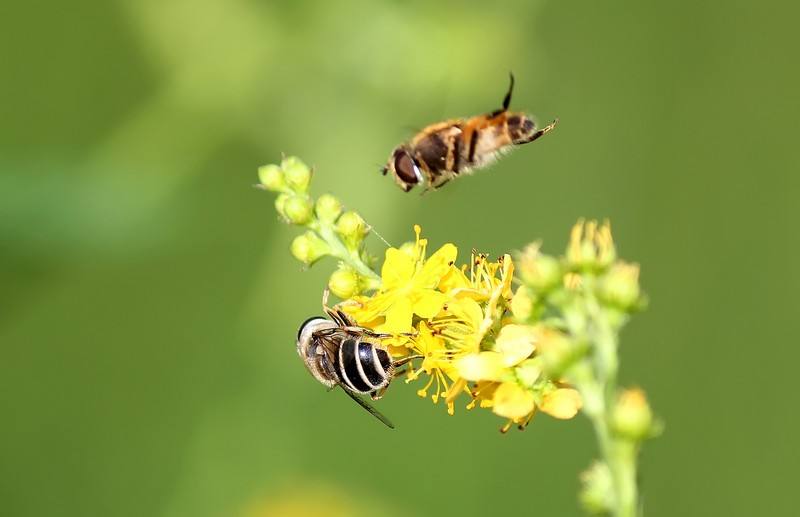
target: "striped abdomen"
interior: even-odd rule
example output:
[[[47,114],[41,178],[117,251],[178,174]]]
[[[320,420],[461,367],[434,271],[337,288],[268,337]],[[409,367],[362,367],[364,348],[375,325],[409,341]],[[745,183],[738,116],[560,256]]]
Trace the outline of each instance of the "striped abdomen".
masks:
[[[341,342],[334,365],[343,385],[353,391],[360,393],[371,393],[387,386],[391,380],[392,374],[392,362],[390,356],[385,350],[366,340],[352,337],[348,337]]]

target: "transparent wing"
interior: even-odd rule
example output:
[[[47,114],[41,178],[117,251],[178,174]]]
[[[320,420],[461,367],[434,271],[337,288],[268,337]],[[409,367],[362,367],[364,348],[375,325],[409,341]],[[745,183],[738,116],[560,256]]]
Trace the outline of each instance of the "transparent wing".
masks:
[[[377,410],[370,404],[364,400],[356,394],[352,392],[342,385],[340,385],[345,393],[363,408],[382,422],[389,428],[394,429],[394,425],[389,421],[390,420]]]

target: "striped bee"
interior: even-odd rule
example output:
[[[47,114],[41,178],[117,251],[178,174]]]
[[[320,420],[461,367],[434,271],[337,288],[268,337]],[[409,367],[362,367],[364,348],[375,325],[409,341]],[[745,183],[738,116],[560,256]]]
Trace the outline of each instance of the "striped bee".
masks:
[[[394,362],[380,340],[391,336],[386,334],[379,334],[358,326],[341,310],[329,308],[326,303],[327,290],[323,300],[323,308],[328,318],[320,317],[312,317],[302,323],[298,331],[297,344],[297,351],[309,372],[321,383],[330,389],[340,386],[347,395],[390,428],[395,428],[390,421],[360,396],[368,394],[374,401],[382,397],[396,373],[398,368],[410,361],[422,356],[410,356]]]
[[[407,192],[419,183],[427,190],[435,190],[458,176],[490,165],[503,153],[516,146],[534,141],[554,128],[558,120],[540,129],[527,114],[508,111],[514,86],[514,77],[511,73],[509,88],[503,101],[502,108],[489,113],[465,119],[452,119],[427,126],[410,140],[394,149],[382,171],[384,175],[390,173],[400,188]]]

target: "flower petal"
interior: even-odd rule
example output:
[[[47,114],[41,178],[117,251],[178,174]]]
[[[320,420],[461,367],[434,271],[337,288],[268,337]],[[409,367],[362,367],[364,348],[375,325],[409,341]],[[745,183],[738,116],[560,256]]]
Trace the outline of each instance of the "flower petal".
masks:
[[[534,411],[534,395],[529,391],[522,388],[515,383],[506,382],[500,385],[494,393],[492,409],[495,414],[517,421],[524,418]]]
[[[503,364],[502,357],[497,352],[483,352],[475,354],[468,354],[456,360],[454,365],[461,377],[470,381],[493,381],[500,380],[506,370]]]
[[[529,357],[534,352],[535,332],[532,327],[525,325],[510,324],[503,327],[500,331],[495,344],[494,350],[502,355],[503,359],[504,365],[508,367],[518,364]]]
[[[413,313],[425,319],[430,319],[440,312],[447,299],[446,295],[437,291],[431,290],[424,290],[413,304]]]
[[[560,388],[544,396],[539,408],[544,412],[549,414],[555,418],[562,419],[568,419],[573,418],[582,407],[582,400],[578,391],[574,389],[564,388]]]
[[[457,255],[457,248],[452,244],[449,243],[444,245],[431,256],[424,264],[421,271],[420,270],[414,278],[414,284],[416,287],[429,288],[436,288],[440,280],[447,274],[455,260]]]
[[[386,250],[384,263],[381,270],[382,282],[381,290],[386,291],[403,287],[410,281],[413,275],[415,266],[413,258],[406,253],[395,248],[391,248]]]
[[[394,302],[386,312],[386,318],[383,327],[383,331],[389,333],[401,333],[413,331],[412,322],[412,306],[411,301],[407,298],[396,298]]]

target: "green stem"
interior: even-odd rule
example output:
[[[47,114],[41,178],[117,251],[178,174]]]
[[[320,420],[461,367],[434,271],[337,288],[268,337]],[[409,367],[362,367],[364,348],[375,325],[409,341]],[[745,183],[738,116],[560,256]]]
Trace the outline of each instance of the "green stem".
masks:
[[[331,255],[346,263],[350,266],[368,281],[368,289],[376,289],[380,286],[381,280],[380,276],[362,260],[357,250],[351,250],[347,248],[331,225],[323,223],[314,220],[308,227],[314,231],[327,243],[331,250]]]
[[[613,491],[612,498],[612,514],[616,517],[638,517],[638,499],[636,477],[637,444],[613,432],[612,413],[616,403],[617,391],[618,351],[618,341],[617,328],[610,323],[609,319],[594,297],[588,296],[585,307],[588,318],[585,329],[570,329],[583,335],[592,343],[594,352],[592,363],[576,364],[575,371],[576,386],[584,397],[584,411],[591,420],[597,439],[600,452],[611,474]]]

